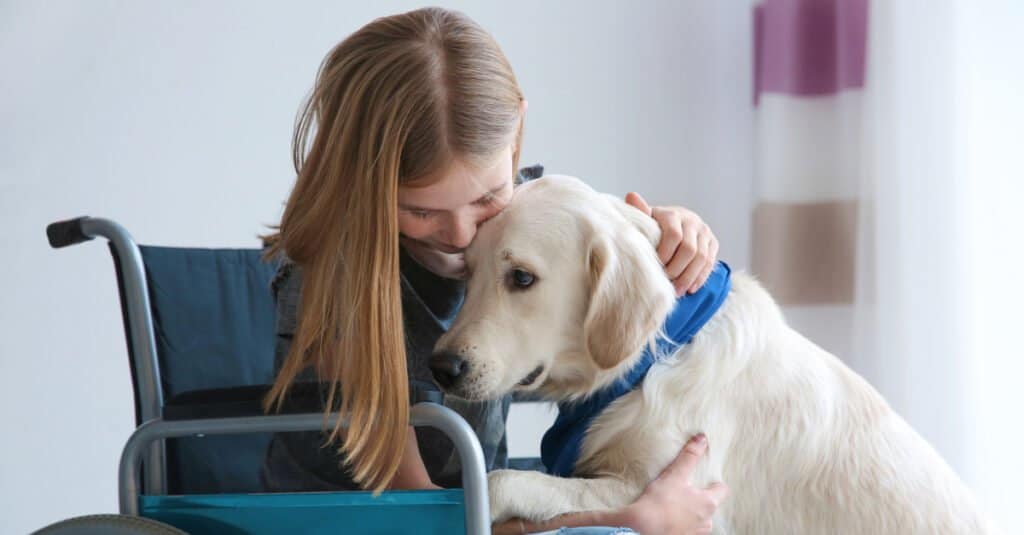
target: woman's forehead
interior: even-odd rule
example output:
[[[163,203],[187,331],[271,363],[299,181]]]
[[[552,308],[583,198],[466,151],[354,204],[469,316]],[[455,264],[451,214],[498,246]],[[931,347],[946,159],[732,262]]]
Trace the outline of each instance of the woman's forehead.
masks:
[[[464,159],[456,158],[448,165],[416,181],[426,186],[399,186],[398,200],[399,206],[435,210],[450,210],[476,201],[490,193],[495,193],[509,186],[514,180],[512,165],[511,149],[507,148],[491,161],[475,165]]]

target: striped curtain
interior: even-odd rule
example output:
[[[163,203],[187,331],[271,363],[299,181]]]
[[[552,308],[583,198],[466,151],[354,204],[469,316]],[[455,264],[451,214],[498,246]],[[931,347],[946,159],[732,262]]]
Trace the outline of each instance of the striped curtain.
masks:
[[[1024,9],[1019,1],[898,0],[762,0],[754,7],[755,207],[753,218],[751,269],[776,296],[791,324],[860,373],[955,469],[1007,533],[1024,532],[1020,478],[1024,464],[1021,453],[1024,359],[1020,341],[1020,307],[1024,300],[1020,235],[1024,225],[1021,134],[1024,119],[1022,62]]]
[[[862,107],[866,57],[867,0],[766,0],[755,6],[754,21],[755,181],[755,205],[752,234],[752,270],[781,303],[791,324],[827,349],[845,358],[853,354],[854,310],[862,149]]]

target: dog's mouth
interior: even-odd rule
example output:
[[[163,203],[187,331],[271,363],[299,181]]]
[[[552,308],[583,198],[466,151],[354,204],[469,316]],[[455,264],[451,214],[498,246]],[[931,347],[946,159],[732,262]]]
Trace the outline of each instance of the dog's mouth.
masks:
[[[528,387],[532,385],[544,371],[544,367],[540,365],[536,367],[536,368],[520,381],[517,384],[517,386],[524,387]]]

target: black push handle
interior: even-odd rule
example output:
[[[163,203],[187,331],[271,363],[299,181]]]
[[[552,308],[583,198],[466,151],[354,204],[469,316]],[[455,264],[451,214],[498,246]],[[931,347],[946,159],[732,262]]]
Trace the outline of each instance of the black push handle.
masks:
[[[82,222],[90,218],[87,216],[83,216],[74,219],[52,223],[47,226],[46,231],[49,243],[54,248],[60,248],[80,243],[91,240],[93,238],[85,234],[82,228]]]

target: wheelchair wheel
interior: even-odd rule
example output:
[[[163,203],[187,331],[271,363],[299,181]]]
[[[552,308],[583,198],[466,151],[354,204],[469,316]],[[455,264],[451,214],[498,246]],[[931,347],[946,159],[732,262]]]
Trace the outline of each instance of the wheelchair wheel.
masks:
[[[104,514],[77,517],[61,521],[36,531],[31,535],[187,535],[185,532],[167,524],[142,517],[123,515]]]

